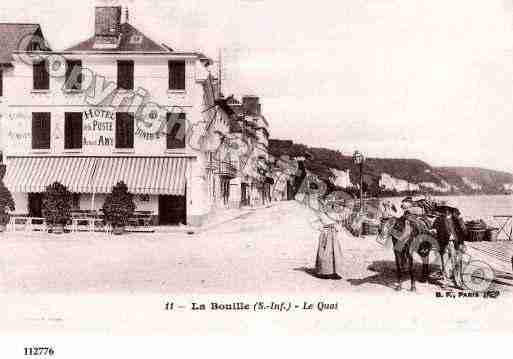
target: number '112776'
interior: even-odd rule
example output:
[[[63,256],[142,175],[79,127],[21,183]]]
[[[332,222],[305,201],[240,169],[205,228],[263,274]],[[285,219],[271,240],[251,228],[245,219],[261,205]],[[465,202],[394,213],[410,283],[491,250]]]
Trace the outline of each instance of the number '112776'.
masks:
[[[25,347],[24,350],[24,355],[27,356],[53,356],[55,352],[53,348],[51,347]]]

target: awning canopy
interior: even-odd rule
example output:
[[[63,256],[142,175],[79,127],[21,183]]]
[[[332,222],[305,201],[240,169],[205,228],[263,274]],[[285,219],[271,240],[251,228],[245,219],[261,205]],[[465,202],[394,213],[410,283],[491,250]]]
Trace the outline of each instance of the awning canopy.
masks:
[[[110,193],[115,184],[122,181],[127,185],[130,193],[137,194],[185,195],[186,175],[189,158],[185,157],[13,157],[8,159],[7,172],[4,181],[5,185],[13,192],[44,192],[47,186],[57,181],[66,186],[71,192],[80,193]]]

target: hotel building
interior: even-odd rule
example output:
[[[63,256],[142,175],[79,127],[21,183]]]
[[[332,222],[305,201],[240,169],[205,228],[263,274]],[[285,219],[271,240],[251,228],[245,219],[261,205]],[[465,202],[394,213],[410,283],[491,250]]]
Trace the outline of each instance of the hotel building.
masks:
[[[106,195],[118,181],[123,181],[134,195],[137,210],[153,211],[156,224],[176,224],[201,225],[220,201],[225,202],[231,193],[230,180],[238,177],[234,162],[214,149],[218,140],[230,132],[230,114],[222,110],[216,95],[215,82],[208,70],[212,61],[201,53],[177,51],[168,46],[155,42],[122,18],[122,7],[95,7],[95,32],[90,38],[62,51],[52,51],[45,43],[40,26],[36,24],[0,24],[0,103],[1,109],[0,136],[4,145],[3,159],[7,166],[4,182],[13,194],[16,204],[16,212],[41,217],[42,194],[49,184],[59,180],[73,193],[73,206],[77,209],[101,209]],[[242,183],[248,179],[245,173],[241,178]]]

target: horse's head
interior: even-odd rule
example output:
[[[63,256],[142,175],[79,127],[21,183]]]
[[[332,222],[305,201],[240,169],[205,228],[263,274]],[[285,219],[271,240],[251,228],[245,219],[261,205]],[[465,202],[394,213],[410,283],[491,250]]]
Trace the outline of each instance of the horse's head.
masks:
[[[382,218],[380,223],[378,235],[382,238],[386,241],[386,240],[390,239],[392,233],[392,229],[396,223],[397,219],[398,218],[392,217],[388,218]]]
[[[466,236],[466,231],[465,224],[461,217],[458,209],[453,207],[445,206],[439,206],[438,209],[438,215],[434,225],[439,241],[448,242],[452,239],[457,247],[464,241]]]

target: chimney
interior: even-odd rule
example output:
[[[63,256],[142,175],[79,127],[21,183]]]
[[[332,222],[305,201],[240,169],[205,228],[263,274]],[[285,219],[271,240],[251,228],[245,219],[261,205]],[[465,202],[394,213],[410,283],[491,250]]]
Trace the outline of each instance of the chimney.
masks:
[[[95,7],[95,37],[111,37],[118,38],[120,34],[121,16],[121,6],[113,6],[109,7]]]
[[[259,114],[259,97],[255,96],[243,96],[242,100],[242,104],[245,111],[251,114],[255,115]]]
[[[124,22],[125,23],[129,23],[129,10],[127,6],[125,9],[124,16],[125,14],[124,19],[123,23]]]

